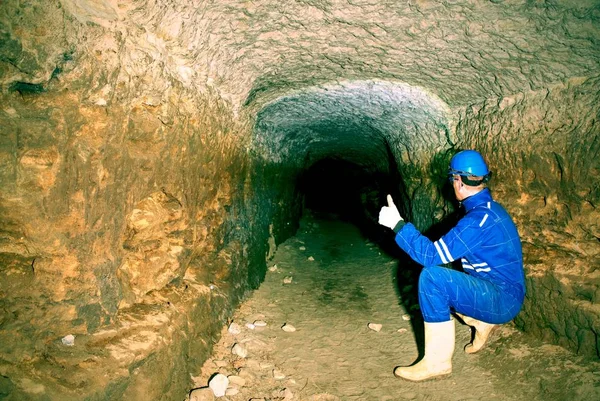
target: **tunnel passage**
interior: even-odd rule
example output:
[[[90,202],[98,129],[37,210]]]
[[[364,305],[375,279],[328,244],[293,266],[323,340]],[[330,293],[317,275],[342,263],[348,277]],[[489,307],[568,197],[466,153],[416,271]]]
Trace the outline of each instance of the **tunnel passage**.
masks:
[[[389,192],[392,188],[389,175],[376,171],[371,171],[366,167],[341,159],[326,158],[320,160],[307,169],[303,171],[299,178],[298,187],[303,196],[305,208],[323,217],[331,216],[360,225],[363,221],[376,221],[377,208],[372,207],[382,202],[380,194]]]
[[[404,192],[400,206],[423,229],[447,212],[433,177],[453,143],[483,150],[498,174],[493,188],[517,220],[525,241],[530,295],[519,324],[525,331],[597,357],[600,314],[600,250],[599,65],[599,10],[597,2],[442,2],[296,1],[282,6],[279,1],[157,2],[148,1],[66,0],[44,2],[7,0],[0,9],[0,85],[2,89],[0,172],[1,250],[4,268],[0,269],[1,327],[0,395],[15,387],[15,400],[24,390],[46,388],[37,399],[165,399],[188,385],[190,368],[204,360],[223,322],[248,289],[259,285],[264,273],[267,242],[288,222],[285,209],[301,209],[298,179],[332,160],[368,177],[386,176]],[[129,311],[123,297],[139,271],[147,274],[132,292]],[[60,340],[68,334],[76,335],[76,347],[65,347]],[[246,151],[252,136],[260,170]],[[445,103],[449,105],[453,122],[447,121]],[[89,339],[89,353],[79,346]]]
[[[414,219],[417,225],[426,227],[439,217],[444,203],[439,191],[439,182],[430,180],[430,173],[423,173],[433,163],[447,163],[445,158],[452,146],[449,136],[446,105],[434,96],[421,89],[400,83],[376,81],[353,81],[315,87],[279,98],[266,105],[257,115],[254,133],[255,150],[266,162],[291,172],[285,184],[290,195],[302,198],[306,208],[350,221],[369,232],[376,226],[377,211],[388,192],[394,196],[403,215]]]

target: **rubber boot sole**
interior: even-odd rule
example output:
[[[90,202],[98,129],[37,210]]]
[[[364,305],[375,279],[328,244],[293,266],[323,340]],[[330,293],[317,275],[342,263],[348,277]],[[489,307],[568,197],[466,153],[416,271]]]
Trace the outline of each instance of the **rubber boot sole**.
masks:
[[[415,380],[401,376],[397,374],[395,368],[393,373],[395,377],[411,382],[421,382],[431,380],[440,380],[448,377],[451,375],[452,371],[446,373],[442,373],[422,379],[419,379]]]

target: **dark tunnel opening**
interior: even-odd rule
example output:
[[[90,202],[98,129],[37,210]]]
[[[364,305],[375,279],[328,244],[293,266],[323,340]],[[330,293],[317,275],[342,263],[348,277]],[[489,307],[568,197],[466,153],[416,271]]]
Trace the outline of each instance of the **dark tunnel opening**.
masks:
[[[319,160],[299,173],[296,189],[302,199],[303,210],[302,215],[321,220],[339,220],[356,226],[366,240],[371,241],[379,245],[386,253],[398,256],[400,252],[394,244],[389,230],[378,223],[378,217],[381,207],[387,202],[386,198],[388,193],[392,193],[398,205],[404,205],[407,201],[402,182],[395,168],[391,172],[379,170],[338,156],[331,156]]]
[[[377,222],[377,212],[376,205],[380,204],[382,187],[390,186],[389,177],[382,173],[369,171],[354,162],[337,158],[326,158],[318,161],[301,173],[298,182],[298,188],[304,199],[304,208],[322,218],[337,218],[360,226],[372,224]]]

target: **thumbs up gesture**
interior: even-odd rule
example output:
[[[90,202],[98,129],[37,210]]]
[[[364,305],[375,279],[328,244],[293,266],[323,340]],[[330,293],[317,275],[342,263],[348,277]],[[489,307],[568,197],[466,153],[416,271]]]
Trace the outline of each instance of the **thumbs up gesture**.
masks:
[[[387,227],[393,229],[402,219],[396,206],[393,201],[392,197],[388,194],[387,196],[388,206],[383,206],[380,211],[379,216],[379,224]]]

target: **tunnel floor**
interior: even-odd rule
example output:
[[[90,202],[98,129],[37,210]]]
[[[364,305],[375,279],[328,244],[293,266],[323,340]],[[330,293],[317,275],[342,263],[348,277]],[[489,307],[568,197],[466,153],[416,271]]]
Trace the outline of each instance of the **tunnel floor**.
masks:
[[[508,323],[498,330],[488,346],[475,355],[467,355],[461,350],[471,337],[469,327],[457,322],[453,374],[445,379],[414,383],[395,378],[392,373],[395,366],[412,364],[419,354],[419,313],[406,306],[402,298],[415,290],[405,283],[396,259],[383,253],[377,245],[362,237],[357,227],[340,221],[305,217],[296,236],[280,245],[272,260],[265,281],[235,313],[232,321],[241,327],[241,333],[233,334],[225,327],[211,357],[193,379],[198,387],[205,387],[215,372],[234,377],[223,400],[447,400],[600,400],[600,362],[584,359],[560,347],[545,343],[521,332]],[[240,344],[247,352],[245,359],[231,352],[234,344]],[[268,325],[251,329],[245,325],[263,320]],[[382,324],[380,331],[369,329],[369,323]],[[282,331],[283,324],[292,325],[297,331]],[[192,394],[200,401],[203,389]]]

